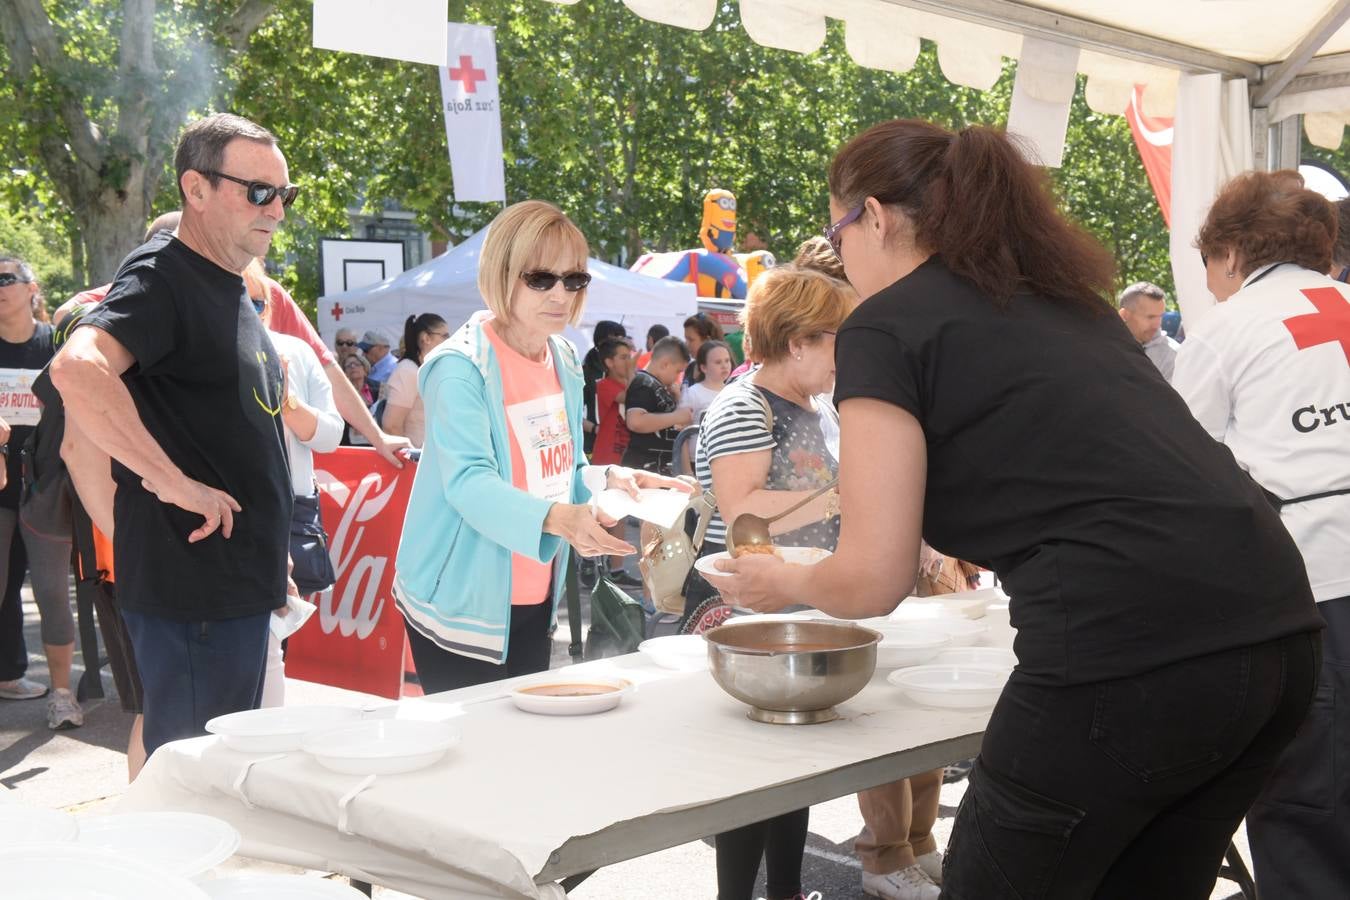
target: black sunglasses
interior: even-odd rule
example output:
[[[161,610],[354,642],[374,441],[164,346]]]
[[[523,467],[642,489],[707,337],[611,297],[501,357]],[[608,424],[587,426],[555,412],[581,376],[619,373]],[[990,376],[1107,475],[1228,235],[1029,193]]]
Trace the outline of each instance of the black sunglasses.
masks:
[[[290,184],[277,187],[262,181],[251,181],[239,178],[217,171],[205,171],[201,174],[213,177],[218,177],[242,185],[246,188],[246,196],[249,203],[259,207],[266,207],[280,194],[283,207],[289,207],[294,201],[300,189],[298,185]]]
[[[17,283],[30,283],[31,279],[25,278],[17,273],[9,272],[0,273],[0,287],[5,287],[13,285]]]
[[[520,277],[530,289],[541,292],[550,291],[560,280],[565,291],[572,293],[585,289],[593,278],[588,272],[569,272],[560,275],[546,270],[536,270],[522,273]]]
[[[358,343],[354,340],[343,340],[339,339],[335,341],[335,345],[339,347],[356,347]]]

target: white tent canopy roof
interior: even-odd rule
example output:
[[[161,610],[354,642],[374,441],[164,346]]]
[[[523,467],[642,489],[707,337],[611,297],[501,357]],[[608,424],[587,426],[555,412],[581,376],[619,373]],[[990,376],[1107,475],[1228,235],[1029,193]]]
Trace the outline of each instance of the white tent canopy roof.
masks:
[[[485,305],[477,286],[479,256],[488,228],[484,228],[443,254],[391,278],[364,288],[327,295],[318,301],[319,334],[331,345],[338,328],[351,328],[359,335],[368,329],[381,329],[397,342],[407,316],[430,312],[441,315],[454,330]],[[586,266],[592,276],[581,321],[566,334],[583,348],[588,347],[595,323],[604,319],[623,323],[629,335],[640,342],[651,325],[663,324],[673,333],[680,334],[685,319],[696,312],[698,301],[694,285],[646,276],[591,258]]]
[[[1144,111],[1152,116],[1173,114],[1179,74],[1212,72],[1248,79],[1255,107],[1269,108],[1271,122],[1296,114],[1311,114],[1307,122],[1310,137],[1319,144],[1339,144],[1341,126],[1350,121],[1350,0],[1197,0],[794,0],[739,0],[742,23],[752,39],[766,46],[809,53],[824,42],[826,17],[845,21],[847,50],[858,64],[888,71],[905,71],[915,63],[921,37],[935,42],[942,71],[954,83],[987,90],[1001,74],[1004,58],[1019,58],[1024,35],[1079,47],[1078,71],[1088,77],[1087,102],[1098,113],[1122,114],[1134,84],[1145,84]],[[699,30],[710,26],[719,0],[623,0],[632,11],[654,21]],[[1029,94],[1053,103],[1064,82],[1048,77],[1041,98],[1035,77],[1025,82]]]

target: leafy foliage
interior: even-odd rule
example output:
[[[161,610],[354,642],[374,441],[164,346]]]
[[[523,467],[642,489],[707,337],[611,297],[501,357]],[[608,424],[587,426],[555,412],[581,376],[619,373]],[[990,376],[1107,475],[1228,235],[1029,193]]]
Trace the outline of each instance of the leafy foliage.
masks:
[[[535,197],[555,201],[580,224],[598,257],[629,263],[639,252],[693,247],[703,191],[719,185],[738,195],[742,236],[753,231],[782,259],[826,223],[827,201],[824,175],[833,151],[857,131],[881,119],[914,115],[955,126],[1006,120],[1014,69],[1010,62],[997,86],[985,93],[956,87],[941,76],[934,47],[926,44],[913,70],[896,74],[860,68],[845,52],[842,25],[832,21],[824,47],[806,56],[759,47],[744,34],[735,3],[723,2],[710,29],[695,33],[644,21],[613,0],[584,0],[570,7],[538,0],[483,0],[451,14],[497,27],[508,199]],[[282,0],[238,51],[206,40],[211,20],[208,0],[175,0],[156,16],[157,60],[210,59],[200,65],[201,79],[185,97],[160,84],[155,101],[180,110],[230,109],[276,130],[302,194],[277,237],[273,259],[286,261],[281,278],[303,303],[318,293],[318,238],[348,232],[348,210],[397,204],[436,239],[458,241],[483,225],[500,209],[496,204],[454,204],[437,72],[431,67],[318,50],[310,47],[311,0]],[[1146,277],[1170,288],[1167,236],[1124,119],[1089,112],[1080,92],[1072,108],[1066,164],[1052,176],[1067,208],[1115,251],[1122,283]],[[91,75],[77,87],[91,116],[110,115],[115,106],[116,6],[112,0],[45,0]],[[36,134],[54,125],[31,107],[0,130],[13,155],[0,195],[12,211],[39,208],[54,226],[78,235],[87,222],[52,185],[58,177],[37,163]],[[171,177],[160,159],[155,212],[176,204]],[[0,99],[12,96],[13,86],[0,86]]]

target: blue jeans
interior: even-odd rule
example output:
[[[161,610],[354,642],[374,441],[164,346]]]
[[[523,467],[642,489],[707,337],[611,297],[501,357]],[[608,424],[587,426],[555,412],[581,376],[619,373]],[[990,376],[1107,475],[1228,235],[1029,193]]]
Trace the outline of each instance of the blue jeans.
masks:
[[[166,742],[205,734],[205,723],[216,716],[259,707],[265,666],[270,612],[239,618],[215,621],[185,622],[123,609],[121,614],[132,644],[143,687],[144,728],[143,735],[147,757]]]

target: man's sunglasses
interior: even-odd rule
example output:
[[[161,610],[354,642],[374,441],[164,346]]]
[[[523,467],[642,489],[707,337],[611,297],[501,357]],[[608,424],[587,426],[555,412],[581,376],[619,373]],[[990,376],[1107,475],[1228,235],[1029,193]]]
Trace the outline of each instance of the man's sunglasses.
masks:
[[[0,287],[6,287],[11,286],[17,283],[30,283],[30,279],[23,277],[17,273],[9,272],[0,273]]]
[[[542,292],[550,291],[560,280],[565,291],[573,293],[586,289],[593,276],[586,272],[569,272],[560,275],[546,270],[522,272],[520,277],[531,290]]]
[[[278,187],[261,181],[251,181],[239,178],[217,171],[203,171],[204,175],[221,178],[242,185],[246,188],[246,196],[249,203],[259,207],[264,207],[268,205],[276,198],[280,196],[283,207],[289,207],[294,201],[300,189],[298,185],[290,184]]]
[[[334,342],[337,347],[356,347],[358,343],[354,340],[343,340],[339,339]]]

